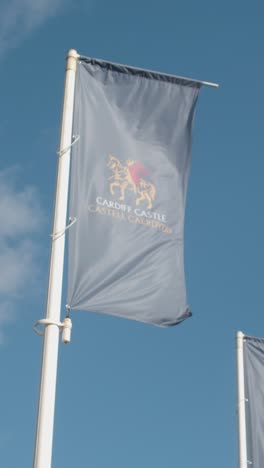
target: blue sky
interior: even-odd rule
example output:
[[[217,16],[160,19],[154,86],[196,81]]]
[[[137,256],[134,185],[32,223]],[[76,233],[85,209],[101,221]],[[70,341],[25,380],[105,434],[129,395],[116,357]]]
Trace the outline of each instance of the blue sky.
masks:
[[[1,217],[0,232],[0,254],[2,270],[0,282],[0,358],[1,362],[0,435],[1,466],[27,468],[32,462],[42,342],[32,329],[34,322],[44,316],[56,169],[56,152],[58,147],[66,51],[73,47],[81,54],[220,83],[219,90],[203,88],[199,100],[194,129],[192,166],[187,201],[185,233],[185,261],[188,298],[194,315],[178,327],[165,330],[121,319],[79,312],[73,313],[73,339],[70,346],[60,348],[54,440],[53,467],[132,468],[219,467],[237,465],[235,335],[238,328],[251,335],[263,336],[263,214],[263,50],[263,4],[259,1],[208,2],[148,1],[9,0],[0,5],[1,117],[0,133],[1,141],[0,196]]]

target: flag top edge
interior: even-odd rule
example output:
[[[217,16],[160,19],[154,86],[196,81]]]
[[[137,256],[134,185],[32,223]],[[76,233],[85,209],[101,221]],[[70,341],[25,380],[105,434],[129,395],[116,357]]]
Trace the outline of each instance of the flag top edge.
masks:
[[[260,342],[264,343],[264,338],[252,336],[244,335],[244,340],[247,341],[251,341]]]
[[[97,65],[105,69],[116,72],[133,76],[138,76],[152,80],[153,80],[186,86],[193,87],[200,89],[203,84],[207,84],[205,82],[188,78],[165,73],[160,72],[126,65],[99,59],[82,56],[80,56],[78,61],[93,65]]]

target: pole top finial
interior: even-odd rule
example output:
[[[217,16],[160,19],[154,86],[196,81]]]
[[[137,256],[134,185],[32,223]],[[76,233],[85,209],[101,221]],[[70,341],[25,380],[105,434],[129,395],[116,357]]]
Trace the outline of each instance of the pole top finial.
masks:
[[[68,52],[66,59],[66,70],[71,70],[74,72],[76,71],[77,61],[80,56],[75,49],[70,49]]]
[[[78,58],[79,56],[79,55],[75,49],[69,49],[67,55],[67,57],[71,57]]]

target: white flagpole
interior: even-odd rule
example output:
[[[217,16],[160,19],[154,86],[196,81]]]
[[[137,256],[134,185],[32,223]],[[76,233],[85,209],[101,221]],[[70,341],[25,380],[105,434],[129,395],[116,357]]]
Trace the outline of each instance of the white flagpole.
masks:
[[[245,395],[244,372],[244,354],[243,347],[244,335],[240,330],[237,334],[237,385],[238,393],[237,391],[238,403],[238,435],[239,457],[239,468],[247,468],[247,454],[246,431],[246,423],[245,400]]]
[[[51,251],[49,279],[43,350],[39,400],[35,445],[34,462],[34,468],[51,468],[53,432],[55,401],[57,368],[60,318],[63,272],[66,222],[68,197],[69,174],[70,166],[70,150],[72,142],[72,129],[74,98],[75,80],[77,61],[79,56],[75,50],[69,50],[66,65],[65,87],[62,118],[60,148],[60,153],[58,165],[57,184],[54,215],[53,230],[53,239]],[[56,236],[56,233],[64,234]]]

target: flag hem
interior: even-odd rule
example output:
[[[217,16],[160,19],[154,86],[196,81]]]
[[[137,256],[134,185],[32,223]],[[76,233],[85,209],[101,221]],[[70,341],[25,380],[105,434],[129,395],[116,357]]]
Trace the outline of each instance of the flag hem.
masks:
[[[93,65],[97,65],[104,69],[107,69],[116,72],[129,75],[142,77],[147,79],[156,80],[162,82],[168,82],[185,86],[200,88],[204,82],[198,80],[194,80],[189,78],[163,73],[156,71],[149,70],[112,62],[107,61],[95,58],[81,56],[78,61]]]

